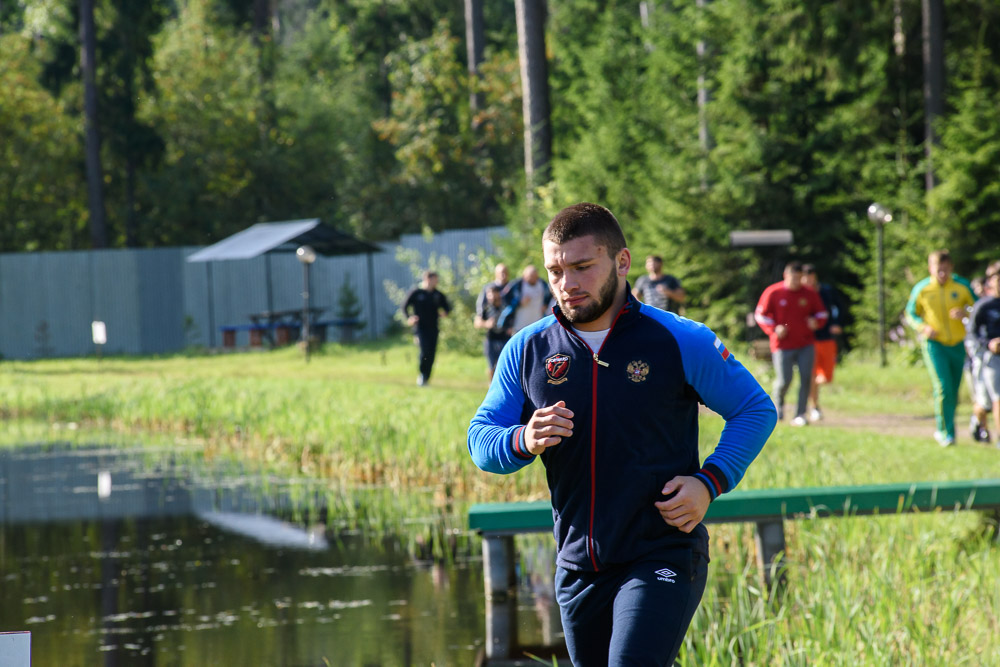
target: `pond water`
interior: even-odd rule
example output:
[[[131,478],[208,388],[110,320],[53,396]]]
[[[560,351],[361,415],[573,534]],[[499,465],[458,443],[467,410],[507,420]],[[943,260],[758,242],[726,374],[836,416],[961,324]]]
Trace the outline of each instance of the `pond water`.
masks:
[[[33,665],[363,665],[475,665],[481,654],[485,635],[483,577],[478,540],[470,539],[445,562],[415,558],[409,536],[330,528],[338,523],[295,485],[237,475],[207,474],[190,460],[110,449],[33,446],[0,450],[0,631],[30,630]],[[518,615],[519,633],[524,643],[543,644],[561,641],[556,615],[544,603],[547,595],[533,596],[530,583],[547,580],[525,573]],[[543,548],[532,556],[550,570],[552,554]]]

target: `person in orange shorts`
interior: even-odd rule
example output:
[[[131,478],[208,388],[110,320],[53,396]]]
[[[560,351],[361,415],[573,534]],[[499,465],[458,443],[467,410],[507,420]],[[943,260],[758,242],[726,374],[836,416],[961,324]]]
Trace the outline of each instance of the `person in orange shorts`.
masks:
[[[813,422],[821,420],[823,415],[819,403],[819,385],[832,383],[838,353],[836,337],[842,333],[842,317],[844,313],[843,302],[838,292],[831,285],[819,283],[816,267],[811,264],[804,264],[803,269],[802,284],[818,292],[823,301],[829,315],[825,325],[815,331],[815,357],[813,377],[809,397],[809,401],[812,406],[809,412],[809,420]]]

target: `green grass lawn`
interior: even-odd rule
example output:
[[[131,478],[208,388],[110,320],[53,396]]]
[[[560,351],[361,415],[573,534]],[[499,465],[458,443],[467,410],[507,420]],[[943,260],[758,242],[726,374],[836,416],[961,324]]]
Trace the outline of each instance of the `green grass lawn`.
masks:
[[[306,363],[299,350],[142,358],[83,359],[0,363],[0,412],[6,423],[0,442],[14,443],[54,437],[105,438],[134,442],[172,442],[219,457],[266,465],[282,473],[322,478],[340,486],[389,486],[398,490],[446,485],[451,498],[480,500],[546,496],[540,465],[513,476],[492,476],[474,469],[466,450],[466,426],[488,387],[483,358],[440,352],[430,387],[416,387],[416,349],[407,339],[347,347],[329,344]],[[943,449],[934,443],[930,385],[923,367],[894,363],[882,369],[874,359],[853,355],[838,367],[834,385],[824,388],[821,397],[827,416],[823,423],[798,430],[781,423],[744,481],[743,488],[822,485],[992,476],[996,470],[997,450],[972,443],[962,428],[957,448]],[[701,420],[704,453],[711,451],[722,421],[710,413]],[[773,377],[769,366],[750,360],[746,363],[768,390]],[[964,425],[970,412],[966,388],[957,423]]]
[[[466,426],[487,388],[484,360],[440,351],[431,386],[416,387],[416,349],[406,340],[348,347],[328,345],[307,364],[298,350],[159,358],[6,362],[0,363],[0,411],[6,423],[0,441],[8,445],[56,438],[87,442],[174,443],[219,460],[259,464],[278,472],[321,478],[338,500],[336,521],[357,521],[359,493],[381,498],[364,521],[385,521],[387,515],[438,520],[437,538],[462,530],[468,502],[547,498],[542,465],[533,465],[516,475],[496,476],[477,471],[466,450]],[[782,595],[761,588],[755,566],[752,525],[720,525],[711,527],[713,561],[708,589],[687,638],[680,662],[695,665],[968,665],[1000,664],[1000,553],[982,516],[973,513],[804,520],[786,523],[788,587]],[[857,353],[837,368],[836,382],[822,392],[826,420],[800,430],[780,424],[739,488],[865,484],[898,481],[1000,477],[1000,450],[972,443],[963,427],[957,446],[945,449],[934,443],[930,383],[923,368],[894,361],[887,369]],[[709,452],[721,427],[720,418],[707,413],[702,419],[702,449]],[[770,368],[747,362],[766,388],[770,388]],[[965,387],[957,424],[965,426],[970,411]]]

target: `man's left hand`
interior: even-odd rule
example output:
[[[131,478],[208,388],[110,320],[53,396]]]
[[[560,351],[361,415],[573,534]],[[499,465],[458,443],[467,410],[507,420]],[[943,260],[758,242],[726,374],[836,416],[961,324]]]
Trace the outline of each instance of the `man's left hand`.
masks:
[[[706,485],[696,478],[689,476],[678,476],[668,481],[662,490],[663,495],[677,494],[666,500],[654,503],[667,524],[673,526],[686,533],[690,533],[703,519],[711,501],[711,497]]]

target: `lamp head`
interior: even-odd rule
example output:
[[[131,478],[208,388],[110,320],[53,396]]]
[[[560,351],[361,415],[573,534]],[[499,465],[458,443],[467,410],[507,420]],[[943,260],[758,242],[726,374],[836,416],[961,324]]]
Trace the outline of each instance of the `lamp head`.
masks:
[[[316,259],[316,254],[313,248],[307,245],[302,245],[296,251],[297,259],[304,264],[312,264]]]
[[[867,214],[870,220],[875,223],[882,224],[887,223],[892,221],[892,214],[884,207],[878,203],[872,203],[867,210]]]

